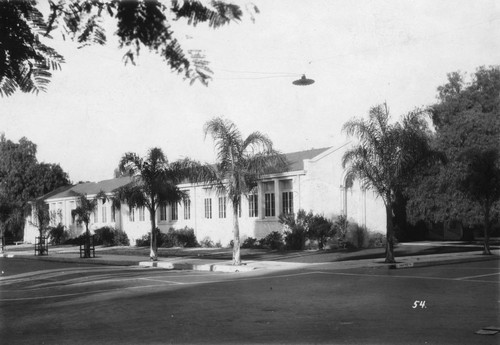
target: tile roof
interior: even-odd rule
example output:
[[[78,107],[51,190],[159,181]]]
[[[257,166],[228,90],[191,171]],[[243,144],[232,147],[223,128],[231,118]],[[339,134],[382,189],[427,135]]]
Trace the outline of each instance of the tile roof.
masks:
[[[118,188],[126,185],[132,182],[132,178],[127,176],[101,181],[96,183],[94,182],[82,183],[72,186],[72,187],[55,194],[51,195],[48,199],[58,199],[60,198],[77,196],[79,194],[84,194],[91,195],[99,193],[102,189],[105,193],[110,193]]]
[[[64,192],[69,189],[73,187],[73,185],[69,185],[65,186],[59,187],[54,190],[39,197],[34,200],[35,201],[48,199],[57,194]]]
[[[325,147],[327,148],[312,149],[304,151],[300,151],[291,153],[284,154],[289,163],[288,167],[288,171],[298,171],[304,169],[304,165],[303,160],[311,159],[319,155],[329,149],[331,147]]]
[[[77,196],[79,194],[95,195],[101,191],[109,193],[119,188],[132,182],[132,177],[127,176],[96,182],[81,183],[76,185],[63,187],[45,195],[44,198],[46,200]],[[304,169],[304,160],[311,159],[331,148],[327,147],[325,148],[313,149],[284,154],[289,164],[286,171],[299,171]]]

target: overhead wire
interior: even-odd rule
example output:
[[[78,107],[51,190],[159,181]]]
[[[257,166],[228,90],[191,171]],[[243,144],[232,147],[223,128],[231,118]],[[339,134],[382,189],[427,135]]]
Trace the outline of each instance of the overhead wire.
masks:
[[[315,63],[347,57],[366,54],[393,47],[412,45],[421,42],[430,40],[452,33],[485,24],[490,24],[500,19],[499,17],[483,21],[469,24],[453,29],[427,36],[411,38],[404,41],[397,42],[375,47],[367,48],[354,52],[337,54],[320,58],[310,60],[306,63],[309,65]],[[219,77],[216,79],[231,80],[235,80],[239,79],[243,80],[256,79],[263,79],[280,78],[300,75],[303,73],[286,73],[262,71],[254,71],[232,70],[212,67],[213,70],[216,70],[230,73],[249,74],[264,74],[275,75],[277,76],[261,77],[233,77],[229,78]]]
[[[417,37],[398,42],[388,44],[381,46],[367,48],[353,52],[337,54],[310,60],[306,63],[309,65],[320,62],[338,59],[340,58],[365,54],[374,52],[392,47],[403,46],[414,44],[427,40],[429,40],[452,33],[488,23],[488,24],[500,20],[500,17],[496,17],[485,21],[468,24],[455,29],[437,33],[426,37]],[[249,77],[251,76],[233,77],[216,77],[220,80],[243,80],[262,79],[285,78],[299,76],[304,73],[298,72],[281,72],[259,71],[237,70],[213,67],[212,65],[211,70],[220,71],[233,74],[255,74],[261,76]],[[114,57],[109,56],[91,51],[90,54],[102,58],[109,60],[114,60]],[[87,49],[87,54],[90,52]]]

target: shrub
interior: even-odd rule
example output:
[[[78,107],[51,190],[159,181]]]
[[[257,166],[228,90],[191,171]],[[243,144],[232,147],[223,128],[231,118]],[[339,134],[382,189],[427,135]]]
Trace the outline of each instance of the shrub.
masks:
[[[305,246],[306,239],[317,241],[319,249],[323,249],[329,239],[335,235],[336,229],[333,222],[322,215],[315,215],[311,212],[307,213],[303,210],[299,210],[295,219],[293,215],[280,215],[279,220],[284,226],[285,240],[287,249],[302,250]]]
[[[79,236],[74,238],[66,239],[64,242],[64,244],[75,245],[81,245],[85,244],[86,235],[84,234],[83,234]]]
[[[100,245],[111,246],[113,241],[113,236],[114,238],[113,232],[114,228],[108,227],[103,227],[94,231],[94,244],[96,245]]]
[[[247,237],[243,242],[241,246],[241,248],[245,248],[254,249],[261,248],[262,246],[259,240],[255,239],[257,238]]]
[[[292,250],[303,250],[305,247],[306,238],[306,234],[305,230],[301,227],[295,227],[290,230],[286,231],[285,232],[285,245],[287,249]]]
[[[368,247],[371,248],[384,247],[386,242],[386,236],[381,233],[373,232],[369,232],[368,235]]]
[[[264,238],[261,242],[263,246],[273,250],[277,249],[281,249],[283,246],[283,237],[281,233],[276,231],[273,231]]]
[[[200,246],[204,248],[213,248],[215,246],[213,242],[210,238],[211,237],[205,236],[200,242]]]
[[[130,245],[130,241],[126,233],[123,231],[117,229],[114,234],[113,245],[116,246],[128,246]]]
[[[344,215],[339,215],[334,223],[334,227],[336,232],[337,243],[339,248],[346,248],[347,244],[347,240],[346,239],[349,223],[346,216]]]
[[[63,243],[67,234],[64,227],[60,222],[57,226],[53,227],[49,227],[48,232],[48,236],[51,244],[56,245]]]
[[[184,228],[176,231],[176,242],[177,246],[184,247],[197,247],[198,243],[196,237],[194,233],[194,229],[186,227]]]
[[[161,233],[157,234],[157,243],[158,247],[194,247],[199,246],[194,233],[194,229],[186,227],[178,230],[171,228],[165,233]]]
[[[367,230],[363,227],[354,222],[348,225],[346,238],[348,247],[360,249],[368,246],[368,234]]]
[[[306,214],[304,210],[299,210],[296,219],[293,214],[281,215],[279,217],[279,222],[284,225],[284,239],[286,248],[290,250],[303,250],[305,246],[306,236],[306,229],[308,221],[312,217],[312,213]]]
[[[94,245],[115,246],[123,245],[128,246],[130,242],[126,233],[120,230],[116,229],[112,227],[108,227],[106,226],[95,230],[94,241]]]
[[[176,238],[175,229],[173,228],[169,228],[167,232],[168,233],[162,233],[158,228],[157,231],[157,245],[158,247],[162,247],[169,248],[177,246],[176,242]]]
[[[309,239],[318,241],[318,248],[323,249],[328,239],[334,236],[336,232],[336,229],[333,222],[331,220],[327,219],[322,215],[315,215],[308,220],[308,226],[307,235]]]
[[[148,234],[144,234],[140,239],[136,239],[136,246],[141,247],[146,247],[150,245],[150,235]]]

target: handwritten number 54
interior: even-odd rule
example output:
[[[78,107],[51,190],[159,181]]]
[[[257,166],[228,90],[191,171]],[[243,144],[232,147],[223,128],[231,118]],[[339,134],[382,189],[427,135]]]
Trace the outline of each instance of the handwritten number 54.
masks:
[[[426,301],[421,301],[415,300],[417,301],[414,301],[412,308],[415,309],[419,307],[423,309],[424,308],[426,308]]]

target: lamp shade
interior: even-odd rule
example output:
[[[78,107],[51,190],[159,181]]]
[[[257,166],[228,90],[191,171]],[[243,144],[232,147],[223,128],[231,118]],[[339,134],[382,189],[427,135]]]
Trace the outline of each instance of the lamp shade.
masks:
[[[300,79],[293,81],[294,86],[295,85],[304,86],[313,84],[315,81],[312,79],[307,79],[305,75],[301,75],[303,76]]]

